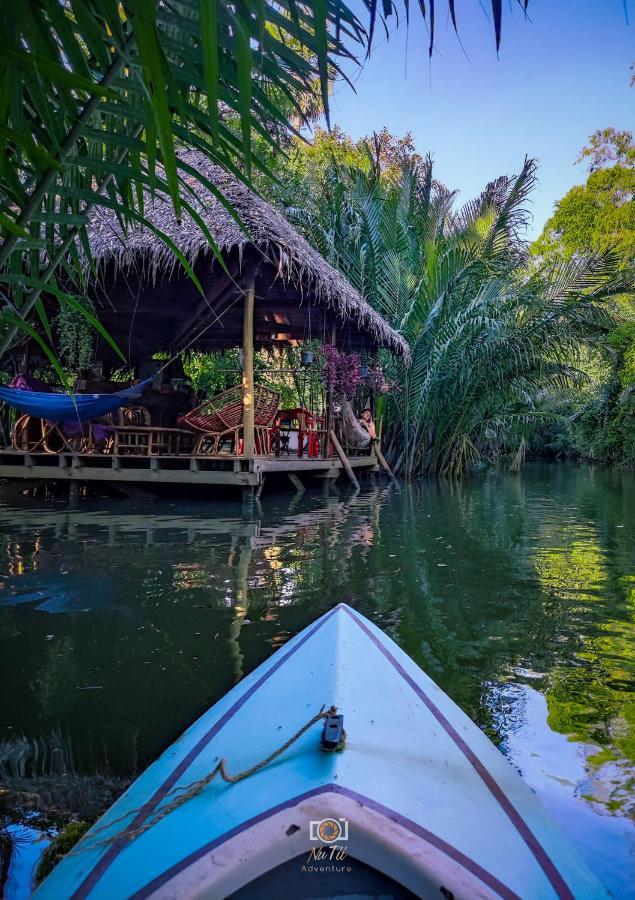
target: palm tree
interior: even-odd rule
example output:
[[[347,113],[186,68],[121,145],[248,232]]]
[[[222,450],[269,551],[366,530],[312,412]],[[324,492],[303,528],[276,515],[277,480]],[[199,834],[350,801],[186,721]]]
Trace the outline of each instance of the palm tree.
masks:
[[[435,181],[429,158],[417,172],[407,168],[397,180],[384,177],[372,154],[367,171],[329,168],[319,202],[306,214],[290,211],[319,250],[340,269],[385,318],[407,338],[413,352],[410,369],[393,361],[393,374],[398,387],[384,434],[385,449],[395,469],[409,478],[421,473],[460,474],[481,456],[492,457],[514,448],[520,462],[530,428],[546,415],[544,399],[552,389],[582,378],[576,366],[582,347],[595,343],[612,323],[608,301],[624,288],[611,257],[595,257],[531,269],[522,235],[528,216],[525,202],[535,182],[535,162],[526,160],[518,177],[497,179],[475,200],[456,212],[453,194]]]
[[[197,146],[214,162],[249,180],[251,168],[265,165],[251,147],[254,134],[275,148],[292,115],[304,122],[304,97],[313,95],[318,82],[326,108],[329,77],[340,70],[341,59],[352,57],[352,47],[365,47],[365,29],[341,0],[308,3],[246,2],[229,4],[215,0],[125,0],[44,0],[34,6],[4,3],[0,15],[0,184],[2,240],[0,244],[0,289],[4,303],[2,318],[6,330],[0,353],[5,351],[19,326],[39,342],[55,366],[48,317],[40,299],[42,291],[90,318],[90,313],[78,300],[61,290],[55,276],[60,266],[76,279],[81,276],[80,253],[90,255],[84,227],[93,206],[112,207],[125,222],[138,221],[152,228],[144,217],[143,192],[171,196],[177,215],[185,208],[205,233],[213,251],[217,247],[191,203],[197,180],[216,193],[216,189],[177,157],[177,145]],[[189,264],[165,235],[160,235],[196,282]],[[25,318],[34,310],[45,338]]]
[[[84,228],[92,207],[105,205],[116,210],[124,222],[139,221],[148,227],[143,208],[144,189],[171,197],[177,213],[184,207],[206,231],[189,202],[201,177],[178,160],[177,145],[197,146],[218,164],[249,180],[252,166],[266,168],[266,163],[251,147],[256,134],[273,147],[313,110],[316,83],[328,122],[328,79],[341,74],[341,63],[370,51],[376,24],[402,9],[392,0],[364,0],[365,22],[359,20],[344,0],[241,0],[231,4],[220,0],[43,0],[35,4],[3,3],[0,14],[0,297],[4,303],[0,320],[5,332],[0,342],[1,357],[20,328],[39,342],[62,378],[63,372],[50,348],[51,330],[41,294],[68,305],[99,328],[90,311],[75,297],[60,289],[56,274],[61,267],[81,284],[80,253],[90,256]],[[438,1],[418,4],[428,26],[432,54]],[[502,0],[490,0],[496,47],[501,40]],[[160,235],[196,282],[194,273],[165,235]],[[457,0],[446,0],[451,22],[457,28]],[[34,310],[40,322],[35,328],[27,319]],[[216,250],[212,236],[205,232],[212,250]],[[530,0],[517,0],[525,11]],[[403,0],[407,20],[410,5]]]

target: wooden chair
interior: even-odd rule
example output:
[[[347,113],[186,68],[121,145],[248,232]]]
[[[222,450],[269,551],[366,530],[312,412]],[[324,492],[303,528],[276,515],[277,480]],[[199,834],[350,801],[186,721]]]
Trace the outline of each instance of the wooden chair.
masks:
[[[237,385],[208,400],[178,420],[180,425],[184,425],[201,433],[194,449],[194,455],[219,455],[224,447],[229,449],[222,451],[234,455],[242,454],[242,439],[244,412],[242,386]],[[258,455],[270,455],[269,428],[277,412],[279,401],[279,394],[261,385],[256,385],[254,391],[255,450]]]
[[[96,448],[92,422],[84,422],[80,432],[72,435],[65,433],[63,425],[24,414],[17,419],[13,428],[12,437],[12,446],[17,450],[28,453],[44,452],[51,454],[67,453],[78,454],[94,453]],[[109,452],[112,444],[112,438],[109,434],[99,447],[99,452]]]
[[[13,448],[21,452],[47,452],[45,444],[46,438],[46,434],[43,428],[44,420],[32,416],[28,414],[23,414],[16,420],[12,430],[12,444]]]

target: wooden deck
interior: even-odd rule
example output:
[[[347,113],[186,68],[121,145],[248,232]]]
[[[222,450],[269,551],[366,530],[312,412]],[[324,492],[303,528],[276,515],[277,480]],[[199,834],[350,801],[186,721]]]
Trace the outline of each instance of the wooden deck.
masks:
[[[225,485],[239,487],[256,487],[262,484],[267,474],[286,474],[321,478],[336,479],[344,469],[339,458],[256,457],[250,460],[232,456],[200,457],[174,456],[119,456],[107,454],[33,453],[5,449],[0,451],[0,479],[126,483],[136,483],[142,485]],[[353,468],[377,471],[378,463],[375,455],[350,457],[349,462]]]

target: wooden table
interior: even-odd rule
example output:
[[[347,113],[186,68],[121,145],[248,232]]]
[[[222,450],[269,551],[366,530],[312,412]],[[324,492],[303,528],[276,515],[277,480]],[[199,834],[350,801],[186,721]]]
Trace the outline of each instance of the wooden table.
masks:
[[[114,426],[113,455],[126,456],[132,455],[141,456],[150,456],[159,455],[174,456],[191,453],[196,436],[193,432],[178,428],[169,428],[158,426]]]

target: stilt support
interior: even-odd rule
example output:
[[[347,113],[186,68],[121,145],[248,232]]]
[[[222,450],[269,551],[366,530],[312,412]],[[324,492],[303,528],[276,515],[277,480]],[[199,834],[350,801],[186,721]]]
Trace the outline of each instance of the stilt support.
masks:
[[[295,488],[298,493],[302,493],[305,491],[305,487],[299,477],[295,473],[287,473],[289,479]]]
[[[329,430],[329,436],[334,449],[341,462],[343,467],[350,482],[357,491],[360,487],[358,480],[342,447],[333,430]]]
[[[249,512],[253,507],[255,496],[255,491],[253,485],[245,485],[242,489],[242,503],[244,511]]]
[[[72,480],[69,483],[69,506],[75,507],[79,500],[79,482]]]
[[[394,480],[395,478],[394,474],[390,468],[380,448],[379,441],[375,441],[373,447],[374,445],[374,451],[378,461],[383,469],[390,478]]]

